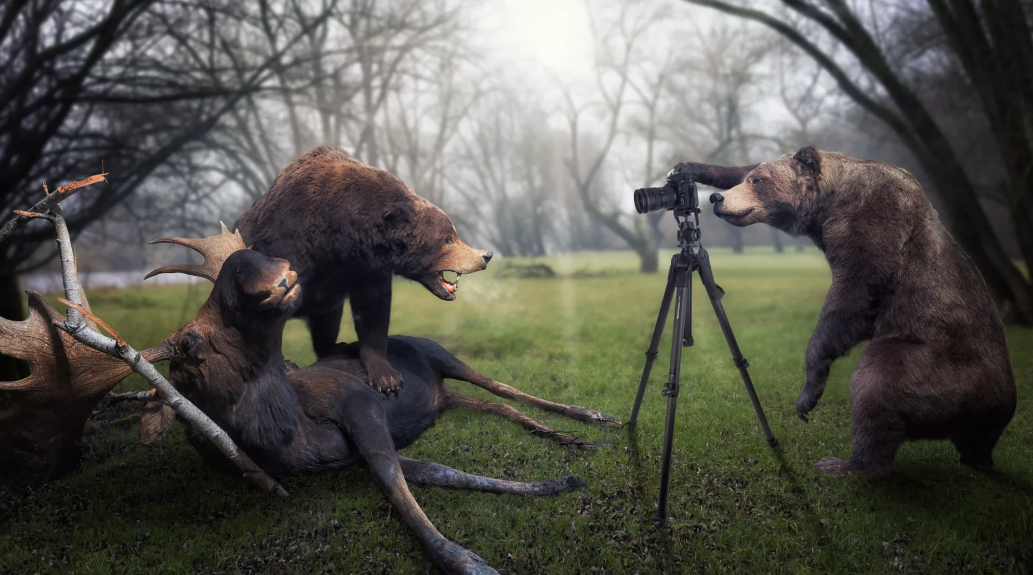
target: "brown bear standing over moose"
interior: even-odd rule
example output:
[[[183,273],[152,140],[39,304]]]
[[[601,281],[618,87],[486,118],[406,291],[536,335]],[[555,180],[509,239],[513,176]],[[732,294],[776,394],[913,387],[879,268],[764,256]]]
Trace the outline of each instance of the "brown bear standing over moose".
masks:
[[[470,382],[498,395],[588,423],[619,424],[616,418],[600,412],[538,399],[480,374],[429,339],[388,336],[392,275],[416,280],[441,299],[453,300],[458,286],[443,273],[467,274],[484,269],[493,255],[464,245],[445,213],[416,195],[392,174],[361,164],[337,148],[320,147],[292,162],[237,223],[238,231],[200,239],[164,238],[199,251],[206,258],[202,266],[166,266],[149,274],[177,272],[206,277],[215,287],[193,320],[141,356],[150,362],[169,359],[171,384],[209,417],[263,469],[276,476],[322,472],[365,460],[374,479],[441,569],[451,573],[495,573],[480,557],[439,534],[409,493],[406,482],[503,493],[550,495],[585,485],[575,477],[524,483],[482,477],[398,455],[447,409],[461,407],[502,416],[564,445],[585,449],[592,445],[541,424],[510,406],[459,395],[443,383],[447,378]],[[853,472],[872,477],[891,475],[898,446],[908,439],[951,439],[967,465],[990,466],[993,448],[1016,409],[1016,389],[1002,324],[976,268],[945,230],[914,177],[901,169],[805,147],[795,154],[755,166],[727,167],[687,163],[676,168],[726,192],[710,196],[717,215],[735,226],[766,223],[794,235],[807,235],[824,251],[832,269],[832,285],[806,353],[806,382],[795,407],[804,422],[823,394],[831,363],[861,341],[871,340],[853,376],[853,456],[848,460],[826,457],[817,466],[831,475]],[[130,371],[125,363],[84,346],[56,327],[60,317],[38,294],[30,293],[30,318],[23,322],[0,320],[0,352],[30,362],[34,375],[19,382],[0,382],[14,399],[0,412],[0,480],[34,485],[72,471],[79,460],[76,445],[91,408]],[[282,329],[290,317],[306,317],[318,361],[302,369],[282,357]],[[189,441],[213,467],[233,470],[234,466],[206,434],[182,420]],[[345,300],[350,298],[358,343],[336,342]]]

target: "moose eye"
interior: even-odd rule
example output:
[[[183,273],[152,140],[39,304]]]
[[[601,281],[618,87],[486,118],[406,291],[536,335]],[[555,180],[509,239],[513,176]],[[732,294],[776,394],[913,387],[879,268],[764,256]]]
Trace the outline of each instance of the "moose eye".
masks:
[[[187,336],[181,338],[178,343],[180,353],[187,357],[196,358],[201,340],[199,337]]]
[[[753,178],[751,183],[755,185],[761,183],[761,179],[759,178]]]
[[[448,238],[447,236],[444,243],[447,244],[452,244],[454,243],[454,239],[450,236]]]

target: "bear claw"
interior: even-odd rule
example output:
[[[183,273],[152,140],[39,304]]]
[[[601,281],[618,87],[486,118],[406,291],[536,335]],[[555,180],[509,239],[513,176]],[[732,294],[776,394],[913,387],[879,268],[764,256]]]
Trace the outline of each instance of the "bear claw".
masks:
[[[795,403],[796,411],[799,418],[804,422],[808,422],[807,414],[813,410],[817,405],[819,396],[809,389],[809,385],[805,387],[798,397]]]

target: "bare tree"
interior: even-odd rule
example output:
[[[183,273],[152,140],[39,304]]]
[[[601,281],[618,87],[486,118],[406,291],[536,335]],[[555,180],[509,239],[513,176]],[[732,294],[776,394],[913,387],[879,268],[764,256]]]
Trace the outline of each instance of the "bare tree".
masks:
[[[748,164],[755,155],[757,146],[766,142],[770,137],[756,129],[750,130],[745,126],[759,124],[750,115],[752,106],[761,98],[759,87],[766,78],[762,71],[773,45],[771,39],[739,26],[730,26],[719,23],[705,29],[693,25],[692,45],[677,62],[676,68],[685,73],[675,76],[668,88],[668,137],[683,155],[704,158],[703,162],[730,165]],[[743,252],[743,229],[723,223],[731,234],[734,252]]]
[[[634,97],[638,95],[638,103],[644,110],[644,119],[640,118],[640,125],[644,130],[647,147],[646,172],[642,177],[648,184],[655,180],[652,170],[655,156],[657,109],[659,98],[670,73],[669,60],[658,68],[644,70],[637,65],[642,62],[640,50],[642,42],[661,19],[661,12],[650,4],[622,4],[616,15],[605,14],[592,20],[597,46],[596,79],[597,93],[601,99],[579,103],[570,86],[563,86],[569,137],[569,152],[564,162],[585,213],[594,222],[618,236],[638,254],[641,272],[655,273],[658,268],[658,250],[661,236],[658,226],[663,214],[652,214],[643,220],[638,218],[629,226],[623,222],[625,214],[606,197],[605,170],[613,164],[606,162],[623,127]],[[601,133],[592,133],[585,125],[595,119],[602,127]]]
[[[878,10],[865,12],[842,0],[826,0],[821,6],[806,0],[781,0],[787,11],[777,14],[721,0],[686,0],[693,4],[711,7],[731,15],[759,22],[781,34],[822,66],[855,103],[891,128],[914,156],[938,190],[954,236],[977,265],[1007,321],[1013,309],[1016,319],[1033,326],[1033,286],[1006,254],[983,208],[973,201],[977,191],[949,139],[901,68],[887,57],[878,23],[919,9],[917,4],[892,5],[881,3]],[[1010,203],[1018,244],[1028,266],[1033,260],[1033,157],[1033,32],[1028,11],[1019,0],[990,0],[978,3],[967,0],[927,0],[927,10],[934,14],[940,33],[947,39],[951,57],[959,61],[993,132],[999,160],[1007,175],[1005,193]],[[813,22],[848,52],[864,73],[861,79],[853,77],[845,65],[798,30],[796,20]],[[864,81],[877,87],[877,91],[865,88]]]
[[[262,0],[256,3],[137,0],[17,2],[0,3],[0,163],[0,202],[7,211],[33,203],[44,177],[70,180],[85,165],[101,166],[118,176],[113,183],[80,195],[69,205],[68,226],[73,236],[110,211],[189,144],[203,137],[246,96],[262,89],[287,48],[305,32],[300,28],[289,29],[282,49],[247,44],[254,9],[279,13],[294,0]],[[49,231],[39,225],[20,228],[0,250],[0,315],[17,320],[24,316],[15,274],[42,264],[56,255],[56,248],[37,254]],[[18,377],[14,366],[0,366],[0,379]]]
[[[445,206],[446,153],[472,108],[482,96],[484,79],[474,79],[462,66],[470,57],[460,38],[456,37],[454,44],[429,49],[413,53],[398,81],[392,96],[384,104],[382,110],[382,122],[378,138],[382,142],[378,145],[384,168],[402,178],[421,196],[440,206]]]
[[[464,2],[401,0],[380,3],[369,0],[341,0],[331,9],[331,17],[317,25],[307,25],[304,40],[295,44],[290,53],[292,65],[275,69],[275,89],[251,94],[208,137],[197,151],[194,168],[206,172],[210,187],[225,182],[240,189],[248,201],[264,193],[283,166],[318,144],[345,147],[356,157],[375,166],[392,162],[397,169],[399,156],[383,156],[390,130],[397,130],[399,120],[388,110],[392,101],[437,79],[437,73],[429,73],[416,62],[426,63],[432,54],[441,56],[456,44],[461,26],[460,9]],[[263,42],[276,46],[284,44],[284,25],[263,11],[260,19]],[[297,9],[283,16],[287,21],[306,23],[308,17]]]
[[[471,230],[504,255],[536,256],[546,254],[546,241],[552,236],[556,244],[554,219],[559,210],[554,198],[556,169],[555,162],[555,142],[545,120],[547,115],[539,103],[531,101],[515,90],[499,87],[480,102],[458,141],[446,180],[450,187],[463,201],[462,208],[469,216],[463,220],[481,222]]]

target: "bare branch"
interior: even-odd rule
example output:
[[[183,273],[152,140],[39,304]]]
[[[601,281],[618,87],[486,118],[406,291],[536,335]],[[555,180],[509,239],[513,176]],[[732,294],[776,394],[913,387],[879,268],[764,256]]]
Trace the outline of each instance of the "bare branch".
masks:
[[[101,181],[105,181],[106,172],[88,178],[70,183],[58,188],[54,193],[47,193],[46,197],[26,211],[16,211],[18,217],[8,221],[0,231],[0,242],[6,240],[19,226],[23,225],[35,217],[40,217],[52,207],[71,196],[80,189]],[[43,191],[47,191],[45,182]]]

